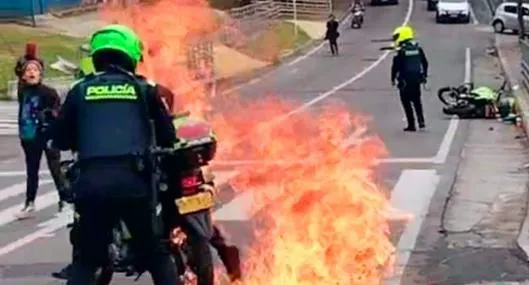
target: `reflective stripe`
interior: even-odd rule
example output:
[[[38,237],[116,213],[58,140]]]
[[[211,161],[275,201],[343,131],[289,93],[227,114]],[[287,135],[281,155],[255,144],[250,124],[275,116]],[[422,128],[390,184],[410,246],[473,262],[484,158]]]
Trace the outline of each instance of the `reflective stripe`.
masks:
[[[103,95],[95,95],[85,96],[85,100],[89,101],[102,100],[135,100],[138,98],[136,95],[132,95],[112,94],[105,94]]]

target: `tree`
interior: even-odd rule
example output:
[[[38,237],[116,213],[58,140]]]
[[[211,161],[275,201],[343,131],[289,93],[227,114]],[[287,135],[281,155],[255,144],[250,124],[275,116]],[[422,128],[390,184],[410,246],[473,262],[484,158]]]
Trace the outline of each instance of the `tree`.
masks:
[[[523,17],[523,11],[522,6],[523,0],[517,0],[517,14],[519,29],[519,37],[521,40],[525,39],[525,27]]]

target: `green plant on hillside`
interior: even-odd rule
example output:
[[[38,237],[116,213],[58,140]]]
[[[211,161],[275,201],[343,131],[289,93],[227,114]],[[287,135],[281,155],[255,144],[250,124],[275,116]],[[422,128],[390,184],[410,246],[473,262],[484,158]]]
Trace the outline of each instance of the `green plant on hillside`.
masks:
[[[270,62],[275,62],[279,56],[286,51],[294,50],[308,43],[311,39],[302,29],[298,29],[297,38],[295,31],[295,26],[293,23],[281,21],[275,24],[255,38],[248,41],[246,45],[247,53],[258,59]]]

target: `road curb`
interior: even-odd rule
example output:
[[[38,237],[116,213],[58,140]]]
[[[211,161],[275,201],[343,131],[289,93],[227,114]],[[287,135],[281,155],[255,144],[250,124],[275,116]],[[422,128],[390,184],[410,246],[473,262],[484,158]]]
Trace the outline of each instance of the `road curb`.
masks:
[[[500,47],[498,37],[498,35],[494,35],[494,45],[500,61],[500,66],[516,101],[515,107],[517,112],[521,115],[522,121],[522,127],[527,139],[527,135],[529,134],[529,105],[527,101],[529,95],[523,89],[516,78],[512,73],[512,71],[505,57],[504,52]],[[529,219],[528,204],[526,207],[525,218],[521,226],[516,242],[516,246],[522,251],[523,255],[521,257],[524,261],[529,262]],[[529,182],[528,184],[528,190],[529,188]]]
[[[99,4],[92,4],[88,5],[85,5],[73,8],[55,11],[54,12],[50,12],[51,15],[58,18],[62,18],[66,17],[75,16],[86,13],[91,12],[97,11],[103,5]]]

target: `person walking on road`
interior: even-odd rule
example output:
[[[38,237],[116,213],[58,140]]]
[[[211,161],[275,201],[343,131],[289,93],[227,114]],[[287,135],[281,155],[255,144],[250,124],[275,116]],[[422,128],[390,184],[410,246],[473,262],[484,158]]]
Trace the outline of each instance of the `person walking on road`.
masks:
[[[46,148],[46,144],[49,136],[48,131],[48,127],[52,122],[57,113],[60,106],[60,99],[56,91],[42,83],[42,61],[37,59],[31,59],[18,61],[20,76],[19,80],[18,101],[19,105],[18,118],[19,135],[24,153],[25,159],[27,178],[26,200],[22,209],[16,216],[20,219],[28,218],[35,209],[35,200],[39,183],[39,174],[40,164],[43,152],[45,153],[49,169],[55,184],[59,193],[59,211],[62,210],[64,203],[63,191],[60,167],[60,151]]]
[[[407,132],[412,132],[416,131],[416,125],[415,123],[414,110],[417,117],[417,121],[420,129],[425,129],[425,121],[423,112],[423,108],[421,100],[421,84],[426,83],[428,71],[428,62],[425,54],[422,48],[414,40],[414,31],[409,25],[398,27],[393,34],[393,40],[397,49],[397,53],[393,60],[391,71],[391,82],[392,86],[398,86],[401,103],[405,113],[407,121],[407,127],[403,130]]]
[[[328,40],[332,56],[333,55],[338,55],[338,47],[337,40],[340,35],[338,31],[339,25],[339,24],[336,20],[334,15],[332,14],[331,14],[328,21],[326,25],[327,29],[326,31],[325,40]]]

